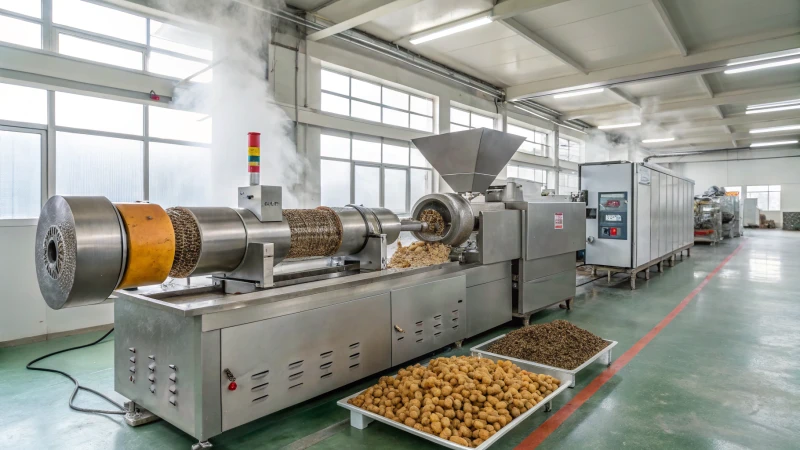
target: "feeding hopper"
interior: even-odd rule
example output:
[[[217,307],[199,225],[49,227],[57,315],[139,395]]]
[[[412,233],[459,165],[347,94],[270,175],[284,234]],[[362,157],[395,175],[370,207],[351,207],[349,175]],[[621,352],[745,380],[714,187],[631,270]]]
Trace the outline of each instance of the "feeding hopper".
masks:
[[[414,144],[454,191],[461,193],[467,192],[484,193],[524,141],[524,137],[485,128],[469,130],[430,136],[411,140]]]

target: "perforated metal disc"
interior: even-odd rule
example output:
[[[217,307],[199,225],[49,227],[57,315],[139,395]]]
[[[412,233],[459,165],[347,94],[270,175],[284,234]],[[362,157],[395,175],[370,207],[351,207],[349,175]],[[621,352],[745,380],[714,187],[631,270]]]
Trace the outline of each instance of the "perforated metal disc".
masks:
[[[93,304],[105,301],[116,287],[124,266],[124,236],[116,210],[112,203],[104,197],[72,197],[54,196],[47,201],[40,214],[35,241],[35,262],[40,290],[47,304],[53,309]]]

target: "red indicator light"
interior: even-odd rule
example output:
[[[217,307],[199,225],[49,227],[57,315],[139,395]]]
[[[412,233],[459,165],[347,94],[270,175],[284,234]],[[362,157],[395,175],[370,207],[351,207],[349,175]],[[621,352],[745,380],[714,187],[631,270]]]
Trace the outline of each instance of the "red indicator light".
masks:
[[[233,391],[237,389],[237,384],[235,381],[231,381],[228,386],[228,390]]]
[[[618,228],[611,228],[610,231],[611,236],[616,236],[617,234],[617,232]]]

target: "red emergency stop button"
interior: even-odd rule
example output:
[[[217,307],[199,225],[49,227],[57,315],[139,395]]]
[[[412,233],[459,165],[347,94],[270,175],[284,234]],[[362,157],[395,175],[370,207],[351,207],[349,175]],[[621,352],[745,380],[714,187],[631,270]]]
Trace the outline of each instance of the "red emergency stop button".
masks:
[[[237,389],[237,384],[235,381],[231,381],[228,386],[228,390],[233,391]]]
[[[610,231],[610,235],[613,236],[617,236],[618,230],[618,228],[611,228]]]

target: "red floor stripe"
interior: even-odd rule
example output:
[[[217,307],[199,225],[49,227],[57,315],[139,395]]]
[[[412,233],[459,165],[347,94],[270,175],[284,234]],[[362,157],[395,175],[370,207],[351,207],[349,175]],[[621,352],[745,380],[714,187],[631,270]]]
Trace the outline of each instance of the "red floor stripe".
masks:
[[[588,385],[533,432],[514,449],[517,450],[531,450],[536,448],[580,407],[584,403],[590,398],[611,378],[624,367],[688,305],[694,298],[710,281],[741,249],[745,245],[744,241],[729,255],[687,296],[663,319],[651,330],[624,353],[606,370],[599,375]]]

